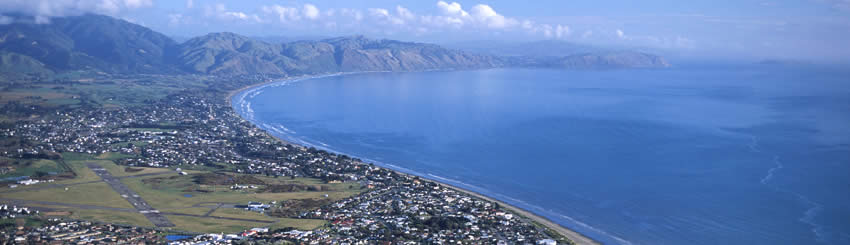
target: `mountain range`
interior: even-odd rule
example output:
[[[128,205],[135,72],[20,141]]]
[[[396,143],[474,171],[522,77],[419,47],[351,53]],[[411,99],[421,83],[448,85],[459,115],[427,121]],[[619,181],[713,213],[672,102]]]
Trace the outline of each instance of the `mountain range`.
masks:
[[[541,67],[565,69],[588,69],[665,67],[670,66],[663,58],[655,55],[631,51],[613,52],[596,52],[592,49],[563,56],[517,55],[484,52],[474,49],[451,49],[432,44],[372,39],[361,36],[353,36],[314,40],[270,43],[232,33],[212,33],[179,43],[165,35],[136,24],[106,16],[89,14],[80,16],[53,18],[49,24],[38,24],[23,17],[13,23],[0,26],[0,73],[7,74],[41,76],[76,70],[85,70],[121,74],[143,73],[148,74],[201,74],[224,75],[258,74],[295,75],[338,72],[373,71],[413,71],[510,67]],[[526,49],[546,53],[547,45],[530,46]]]

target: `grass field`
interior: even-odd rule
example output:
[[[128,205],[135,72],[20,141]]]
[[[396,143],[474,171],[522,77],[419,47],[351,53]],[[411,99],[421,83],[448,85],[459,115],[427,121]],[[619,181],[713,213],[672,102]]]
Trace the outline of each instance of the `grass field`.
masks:
[[[267,220],[272,221],[276,220],[276,219],[257,212],[250,211],[238,208],[220,208],[211,214],[211,216],[225,217],[234,218],[240,218],[260,220]]]
[[[98,183],[83,184],[68,187],[67,191],[63,188],[53,188],[37,190],[7,193],[0,193],[0,197],[5,198],[29,200],[56,202],[75,204],[91,205],[107,207],[132,209],[133,208],[130,204],[114,191],[106,183],[100,182]]]
[[[307,219],[301,219],[281,218],[278,222],[269,226],[270,230],[280,229],[290,227],[300,230],[312,230],[323,226],[327,224],[327,222],[323,220]]]
[[[70,183],[96,180],[100,179],[84,164],[90,162],[98,163],[110,172],[114,176],[130,176],[158,172],[170,171],[172,170],[161,168],[132,167],[136,169],[142,169],[142,171],[136,172],[125,172],[126,166],[120,166],[111,161],[114,160],[128,157],[130,156],[116,153],[107,153],[96,156],[88,154],[74,153],[63,153],[63,157],[68,165],[79,175]]]
[[[17,90],[0,92],[0,103],[4,104],[12,101],[24,104],[40,105],[45,106],[52,106],[67,105],[77,103],[79,103],[79,100],[73,99],[75,95],[64,93],[62,93],[45,89],[29,89],[27,90]]]
[[[76,184],[67,187],[44,188],[46,184],[24,186],[14,189],[0,188],[0,198],[5,198],[132,209],[131,205],[104,182],[77,184],[84,182],[101,180],[85,164],[89,162],[97,163],[116,177],[123,177],[153,173],[161,174],[120,179],[122,182],[135,191],[152,207],[164,212],[204,216],[219,203],[246,204],[251,201],[269,202],[297,199],[324,199],[331,201],[349,197],[362,191],[358,183],[344,183],[324,184],[319,179],[299,178],[278,178],[228,173],[214,173],[202,170],[186,170],[190,175],[180,175],[172,169],[158,168],[139,168],[133,167],[134,171],[126,171],[128,167],[116,165],[112,160],[127,156],[115,154],[96,155],[72,153],[66,153],[62,155],[65,162],[76,174],[75,178],[56,181],[55,185]],[[310,230],[327,224],[322,220],[278,218],[242,209],[222,207],[214,211],[210,216],[270,221],[274,223],[229,220],[210,217],[197,217],[174,215],[166,215],[176,226],[173,231],[228,233],[241,231],[255,227],[269,227],[273,229],[290,227],[302,230]],[[126,212],[98,209],[82,209],[58,205],[44,205],[34,204],[30,206],[44,207],[59,211],[70,211],[70,218],[148,227],[153,225],[143,216],[135,212]],[[226,179],[254,181],[259,188],[253,189],[233,190],[229,188],[230,184],[197,184],[198,178],[206,176],[212,180]],[[290,185],[303,187],[297,191],[275,193],[264,190],[267,185]],[[41,166],[53,164],[59,166],[57,162],[40,162]],[[29,191],[21,191],[28,188],[43,188]]]
[[[258,227],[266,227],[270,224],[265,223],[250,222],[208,218],[193,217],[170,215],[165,215],[169,220],[177,226],[173,229],[203,233],[233,233],[243,231],[247,229]]]
[[[339,188],[329,191],[269,193],[246,192],[235,190],[230,190],[228,186],[216,186],[198,185],[192,182],[192,175],[180,176],[174,173],[141,178],[123,179],[122,182],[135,191],[153,207],[159,209],[165,209],[186,207],[202,203],[227,203],[246,204],[251,201],[271,202],[292,199],[323,198],[326,193],[330,199],[337,200],[348,197],[359,192],[359,188]],[[144,183],[145,179],[163,178],[163,182],[157,187]],[[300,179],[312,184],[317,180],[305,179]],[[188,187],[205,192],[191,191],[186,191]],[[191,194],[191,197],[185,197],[184,194]]]
[[[35,160],[16,160],[20,163],[16,164],[2,164],[4,165],[8,165],[15,168],[15,171],[0,175],[0,179],[9,177],[30,176],[30,177],[35,176],[38,172],[45,173],[59,173],[64,172],[64,168],[61,167],[56,161],[44,159],[37,159]],[[5,159],[0,159],[0,161],[7,161],[11,162],[13,160],[4,158]]]
[[[96,221],[108,223],[122,224],[143,227],[149,227],[153,224],[146,219],[142,214],[130,212],[119,212],[103,210],[72,210],[71,218],[75,219]]]
[[[184,208],[164,209],[160,209],[160,211],[165,212],[180,213],[184,214],[199,215],[204,215],[212,209],[212,207],[192,207],[188,208]]]
[[[163,168],[158,168],[136,167],[132,167],[132,169],[141,170],[139,171],[126,171],[128,167],[118,165],[111,161],[85,161],[88,162],[95,162],[99,164],[108,171],[114,176],[118,177],[139,175],[153,173],[170,172],[174,170]]]
[[[96,157],[97,159],[106,160],[116,160],[133,157],[132,155],[128,155],[119,153],[114,153],[110,152],[108,153],[104,153]]]
[[[142,215],[135,212],[122,212],[103,210],[94,210],[76,209],[63,206],[34,204],[29,204],[26,206],[34,207],[47,208],[51,210],[50,212],[42,212],[41,214],[48,217],[60,217],[109,223],[120,224],[144,227],[150,227],[153,225]]]
[[[136,131],[141,132],[152,132],[157,133],[155,132],[165,133],[169,133],[177,130],[175,129],[170,129],[152,128],[128,128],[128,130]]]
[[[130,142],[124,142],[120,143],[112,144],[112,146],[122,147],[126,147],[130,144],[132,144],[136,146],[144,146],[149,144],[148,141],[132,141]]]
[[[94,172],[85,165],[86,161],[95,160],[93,156],[88,154],[76,153],[63,153],[62,155],[65,162],[70,168],[72,168],[76,176],[74,179],[59,181],[57,183],[65,184],[70,183],[79,183],[83,182],[96,181],[100,179]]]
[[[24,217],[26,218],[4,219],[0,219],[0,226],[8,224],[18,226],[36,227],[41,225],[44,221],[44,220],[36,218],[30,217]]]
[[[267,226],[271,229],[276,229],[290,227],[301,230],[311,230],[327,224],[327,221],[316,219],[304,219],[278,218],[270,217],[260,213],[237,208],[220,208],[211,214],[213,216],[224,217],[239,218],[276,221],[278,222]]]
[[[212,172],[219,171],[235,171],[236,168],[232,165],[224,163],[212,163],[213,166],[201,165],[197,165],[181,166],[181,168],[188,171],[189,170],[200,171],[204,172],[208,171]]]
[[[168,171],[167,169],[145,168],[139,172],[124,172],[125,167],[119,166],[110,160],[100,160],[95,156],[89,154],[73,153],[63,153],[62,155],[65,163],[71,168],[76,175],[73,179],[59,179],[53,183],[61,185],[66,184],[84,183],[85,182],[99,181],[101,179],[92,170],[87,167],[85,163],[90,162],[94,162],[102,165],[106,169],[110,171],[115,176],[128,176],[163,171]],[[30,186],[20,186],[15,189],[10,189],[6,186],[0,186],[0,193],[8,191],[18,191],[35,188],[40,188],[39,184]]]
[[[181,89],[170,86],[164,83],[144,84],[140,84],[135,81],[115,79],[105,82],[83,82],[61,86],[53,84],[34,85],[30,87],[13,89],[13,90],[0,92],[0,103],[5,103],[9,101],[13,101],[44,106],[67,105],[77,104],[84,100],[93,102],[103,106],[113,105],[122,106],[143,104],[145,99],[152,99],[157,100],[162,98],[171,92]]]
[[[30,81],[25,84],[3,83],[0,92],[0,106],[12,102],[25,106],[37,106],[46,109],[32,114],[0,114],[0,122],[14,122],[20,120],[36,119],[41,116],[50,116],[50,113],[44,113],[55,109],[76,108],[83,106],[91,106],[95,109],[106,109],[140,105],[146,105],[145,101],[162,99],[170,94],[186,89],[195,89],[208,87],[204,80],[194,76],[171,76],[167,77],[153,76],[142,76],[130,78],[124,77],[113,77],[100,73],[75,71],[49,75],[53,79],[59,80]],[[4,76],[0,73],[0,81],[4,81]]]
[[[302,219],[277,219],[278,223],[265,223],[242,221],[237,221],[222,219],[192,217],[172,215],[165,216],[177,226],[173,229],[204,233],[233,233],[243,231],[251,228],[262,227],[267,227],[272,230],[290,227],[301,230],[311,230],[322,226],[326,224],[324,220]]]

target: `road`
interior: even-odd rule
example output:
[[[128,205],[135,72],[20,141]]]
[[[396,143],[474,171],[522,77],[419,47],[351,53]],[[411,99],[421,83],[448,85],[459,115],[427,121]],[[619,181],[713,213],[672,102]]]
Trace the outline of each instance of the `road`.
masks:
[[[133,209],[108,207],[92,205],[76,204],[61,203],[57,202],[41,201],[28,200],[8,198],[0,198],[0,203],[4,203],[8,204],[25,206],[27,204],[49,205],[52,206],[60,206],[71,207],[79,209],[94,210],[106,210],[124,212],[136,212],[137,210]]]
[[[195,217],[202,218],[209,218],[226,220],[237,221],[253,222],[258,223],[265,223],[270,224],[275,223],[278,221],[264,220],[249,219],[241,218],[224,217],[218,216],[212,216],[208,214],[202,215],[189,214],[181,213],[177,213],[163,212],[162,214],[181,216]]]
[[[137,211],[143,215],[157,227],[174,227],[175,225],[168,220],[165,216],[160,213],[160,211],[153,208],[134,191],[129,188],[120,181],[120,179],[113,177],[112,174],[100,165],[92,162],[89,162],[85,164],[98,175],[105,182],[133,206]]]
[[[119,208],[99,206],[95,205],[73,204],[56,202],[28,200],[8,198],[0,198],[0,203],[11,205],[25,206],[28,204],[33,204],[55,206],[74,207],[72,208],[91,210],[106,210],[122,212],[140,212],[136,209]],[[230,204],[218,204],[220,205],[215,205],[211,211],[203,215],[189,214],[174,212],[160,212],[157,214],[166,215],[171,215],[204,218],[238,221],[242,221],[260,223],[268,223],[266,224],[276,223],[277,221],[238,218],[215,216],[209,215],[218,208],[224,207],[233,208],[234,205]],[[34,207],[34,209],[42,209],[38,207]]]

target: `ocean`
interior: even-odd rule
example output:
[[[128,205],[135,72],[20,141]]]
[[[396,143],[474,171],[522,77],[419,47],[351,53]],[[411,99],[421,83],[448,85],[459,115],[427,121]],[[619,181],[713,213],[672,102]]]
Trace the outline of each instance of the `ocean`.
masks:
[[[233,106],[243,117],[282,139],[353,156],[387,167],[467,188],[534,212],[606,244],[850,244],[850,71],[835,68],[743,65],[739,66],[688,66],[655,70],[570,71],[538,69],[514,69],[405,73],[365,73],[283,81],[244,91],[234,97]]]

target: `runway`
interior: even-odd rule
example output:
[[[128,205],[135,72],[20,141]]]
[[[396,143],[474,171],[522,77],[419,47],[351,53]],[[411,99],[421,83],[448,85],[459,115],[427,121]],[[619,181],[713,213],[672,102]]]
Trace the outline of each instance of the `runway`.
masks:
[[[160,213],[160,211],[153,208],[134,191],[129,188],[120,181],[120,179],[113,177],[112,174],[105,169],[100,164],[89,162],[85,164],[98,175],[105,182],[133,206],[137,211],[143,215],[157,227],[174,227],[175,225],[168,220],[165,216]]]

